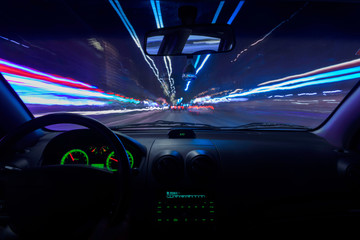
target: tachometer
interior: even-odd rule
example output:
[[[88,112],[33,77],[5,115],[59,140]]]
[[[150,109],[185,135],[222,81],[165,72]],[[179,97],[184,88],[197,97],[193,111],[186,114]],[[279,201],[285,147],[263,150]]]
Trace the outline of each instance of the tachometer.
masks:
[[[115,153],[116,152],[112,151],[107,158],[106,163],[107,169],[113,171],[117,171],[117,167],[118,163],[119,160],[115,159]],[[132,169],[134,164],[134,159],[132,154],[127,150],[126,151],[129,160],[129,164]]]
[[[60,164],[62,165],[67,164],[83,164],[87,165],[89,164],[89,160],[87,155],[83,150],[77,149],[73,149],[64,154],[64,155],[61,160]]]

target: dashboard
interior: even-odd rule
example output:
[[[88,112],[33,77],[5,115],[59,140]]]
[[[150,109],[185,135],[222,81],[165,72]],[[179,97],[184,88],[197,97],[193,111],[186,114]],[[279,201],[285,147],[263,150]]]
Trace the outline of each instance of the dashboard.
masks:
[[[355,189],[349,174],[357,176],[359,167],[350,167],[357,164],[358,154],[342,152],[314,134],[300,131],[220,131],[195,130],[187,137],[182,134],[173,134],[167,130],[150,130],[144,131],[133,131],[115,132],[122,142],[127,151],[131,167],[131,199],[128,216],[130,234],[135,239],[157,236],[157,239],[182,239],[186,237],[216,239],[220,237],[231,237],[235,234],[263,234],[272,232],[285,234],[307,228],[321,233],[329,228],[336,230],[340,224],[356,227],[360,222],[360,206],[359,181]],[[43,143],[44,148],[40,165],[82,164],[110,171],[116,171],[115,163],[118,159],[107,142],[90,130],[84,129],[58,133],[50,133],[44,136]]]

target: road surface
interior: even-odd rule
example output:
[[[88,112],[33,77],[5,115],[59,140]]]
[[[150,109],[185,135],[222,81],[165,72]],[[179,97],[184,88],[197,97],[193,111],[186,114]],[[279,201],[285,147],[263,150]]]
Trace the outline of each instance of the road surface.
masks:
[[[278,112],[262,110],[255,110],[240,112],[233,112],[208,110],[195,112],[185,111],[178,111],[163,110],[161,111],[137,112],[138,113],[122,114],[96,115],[89,116],[95,118],[109,126],[114,126],[131,124],[136,123],[144,123],[153,122],[159,120],[196,123],[209,124],[215,126],[238,126],[244,124],[256,122],[276,122],[302,125],[310,127],[316,127],[326,118],[328,114],[324,113],[305,112],[289,111]]]
[[[233,104],[229,103],[215,104],[211,107],[215,109],[208,108],[185,110],[157,110],[141,109],[124,113],[122,109],[115,113],[111,111],[99,110],[95,108],[94,111],[78,111],[74,112],[94,118],[109,126],[115,126],[139,123],[149,123],[159,120],[207,124],[219,127],[233,127],[245,124],[252,123],[266,122],[292,124],[305,126],[311,128],[315,128],[321,124],[333,112],[336,107],[342,100],[342,96],[332,96],[328,97],[304,98],[283,100],[279,99],[271,100],[256,100]]]

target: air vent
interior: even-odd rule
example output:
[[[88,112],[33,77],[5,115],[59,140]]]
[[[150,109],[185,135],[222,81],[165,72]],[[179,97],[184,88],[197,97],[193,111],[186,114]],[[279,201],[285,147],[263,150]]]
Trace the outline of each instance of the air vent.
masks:
[[[152,167],[153,174],[156,179],[161,182],[166,182],[173,183],[178,181],[182,179],[184,175],[184,162],[181,156],[178,152],[172,151],[168,151],[161,153],[158,158],[154,161],[154,163]]]
[[[188,153],[186,159],[187,166],[187,170],[189,174],[194,180],[201,181],[209,181],[209,180],[214,178],[216,173],[216,163],[215,161],[208,152],[201,150],[195,150]]]

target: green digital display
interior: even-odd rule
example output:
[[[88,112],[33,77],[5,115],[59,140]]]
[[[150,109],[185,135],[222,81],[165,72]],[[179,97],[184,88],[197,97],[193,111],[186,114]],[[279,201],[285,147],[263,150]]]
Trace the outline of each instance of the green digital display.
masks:
[[[93,167],[99,168],[103,169],[104,168],[104,164],[95,163],[90,165]]]
[[[202,194],[183,194],[180,192],[166,192],[166,198],[169,199],[197,199],[206,198],[206,195]]]

